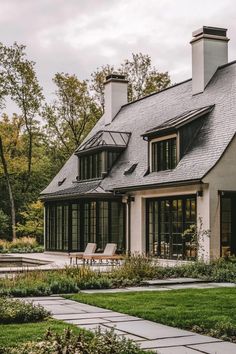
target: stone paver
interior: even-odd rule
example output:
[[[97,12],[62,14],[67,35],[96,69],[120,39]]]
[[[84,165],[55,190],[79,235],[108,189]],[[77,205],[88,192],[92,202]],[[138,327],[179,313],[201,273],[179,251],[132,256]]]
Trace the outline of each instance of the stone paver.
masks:
[[[149,349],[158,347],[160,348],[164,347],[185,346],[192,344],[207,343],[221,342],[221,340],[214,338],[206,336],[196,334],[192,333],[193,334],[189,336],[177,337],[156,340],[144,341],[140,342],[141,347],[144,349]]]
[[[80,292],[89,294],[98,293],[121,293],[147,291],[164,291],[169,290],[190,289],[200,289],[230,287],[236,287],[236,283],[222,283],[206,282],[202,282],[198,281],[195,283],[190,282],[186,281],[186,283],[175,283],[173,278],[173,281],[168,283],[163,284],[161,280],[159,281],[159,285],[139,286],[135,287],[131,287],[119,289],[104,289],[84,290]]]
[[[115,326],[117,329],[127,333],[133,334],[151,340],[156,339],[176,337],[180,337],[187,336],[191,335],[191,333],[187,331],[167,326],[149,321],[140,319],[139,321],[132,321],[132,325],[130,321],[120,322],[107,323],[106,325],[111,328]]]
[[[113,328],[116,334],[132,340],[136,342],[145,350],[151,350],[155,353],[164,354],[198,354],[202,353],[209,354],[236,354],[236,344],[225,342],[211,337],[200,335],[187,331],[144,320],[140,318],[93,306],[88,305],[65,299],[59,296],[41,298],[27,298],[26,301],[32,301],[36,304],[40,304],[50,311],[54,318],[62,320],[68,323],[72,323],[87,330],[95,331],[99,327],[102,332]],[[187,286],[193,284],[185,284]]]
[[[177,347],[162,348],[152,349],[155,352],[153,353],[164,354],[199,354],[200,352],[183,346],[179,346]],[[202,351],[201,353],[203,353]]]
[[[220,343],[212,343],[211,345],[205,344],[191,345],[187,346],[192,349],[200,351],[201,353],[210,354],[235,354],[236,352],[236,344],[231,343],[227,342],[222,342]]]

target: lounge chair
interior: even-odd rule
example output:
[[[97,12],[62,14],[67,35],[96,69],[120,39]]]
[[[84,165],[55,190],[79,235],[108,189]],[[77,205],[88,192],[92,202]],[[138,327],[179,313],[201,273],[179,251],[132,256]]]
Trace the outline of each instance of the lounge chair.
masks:
[[[120,255],[115,254],[117,248],[117,244],[113,243],[108,243],[105,248],[103,252],[104,253],[93,253],[89,254],[87,253],[83,255],[83,259],[84,265],[86,262],[91,264],[98,260],[102,262],[103,260],[110,261],[118,261],[122,259],[122,256]]]
[[[83,256],[86,256],[88,254],[93,254],[95,251],[97,246],[96,243],[88,243],[84,251],[85,252],[73,252],[69,253],[70,263],[71,266],[72,262],[74,257],[76,261],[76,265],[78,260],[79,259],[83,259]]]

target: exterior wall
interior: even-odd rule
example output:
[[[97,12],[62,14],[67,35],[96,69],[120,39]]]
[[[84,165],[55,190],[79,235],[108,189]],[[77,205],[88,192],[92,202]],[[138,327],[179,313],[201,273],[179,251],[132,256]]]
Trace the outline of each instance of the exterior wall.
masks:
[[[105,124],[107,125],[111,123],[115,116],[118,112],[120,110],[121,106],[127,103],[127,81],[122,81],[112,80],[112,79],[106,83],[105,84],[105,93],[104,91],[105,99],[104,97],[105,103]]]
[[[134,196],[134,200],[131,204],[131,253],[139,252],[140,253],[145,253],[146,249],[146,198],[154,198],[168,196],[179,196],[184,195],[197,194],[198,191],[203,190],[203,196],[197,196],[197,216],[198,226],[200,229],[200,220],[202,224],[202,230],[209,230],[210,226],[209,209],[209,192],[207,184],[203,186],[199,184],[200,185],[193,185],[178,187],[166,188],[162,188],[149,190],[145,190],[132,193],[132,196]],[[202,237],[201,241],[200,250],[200,257],[205,260],[209,260],[210,248],[209,237]]]
[[[209,184],[210,208],[210,224],[211,228],[210,247],[211,252],[210,253],[211,258],[216,258],[220,257],[220,198],[219,191],[236,191],[236,135],[233,140],[230,144],[221,158],[214,168],[209,172],[203,180],[204,182]]]
[[[228,40],[224,37],[216,37],[212,39],[208,36],[205,35],[200,38],[193,39],[191,43],[192,45],[192,88],[193,94],[195,94],[203,92],[206,86],[212,77],[219,66],[228,63]]]

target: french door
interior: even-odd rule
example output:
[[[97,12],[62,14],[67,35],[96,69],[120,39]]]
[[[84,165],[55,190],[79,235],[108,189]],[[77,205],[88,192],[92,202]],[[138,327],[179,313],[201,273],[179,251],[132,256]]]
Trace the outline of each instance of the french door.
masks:
[[[230,256],[236,256],[236,193],[223,193],[225,194],[221,196],[221,254],[223,257]]]
[[[196,200],[195,196],[178,196],[180,197],[175,197],[152,199],[148,199],[146,207],[147,213],[147,241],[146,246],[148,254],[155,255],[162,258],[173,259],[194,259],[196,256],[196,244],[194,244],[191,233],[189,231],[187,239],[184,235],[184,231],[196,224]]]

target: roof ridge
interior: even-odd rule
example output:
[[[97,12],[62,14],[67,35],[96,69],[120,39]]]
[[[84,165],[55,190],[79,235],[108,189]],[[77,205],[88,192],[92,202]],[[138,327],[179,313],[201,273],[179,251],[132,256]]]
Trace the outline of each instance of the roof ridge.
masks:
[[[178,83],[176,83],[159,91],[151,93],[151,94],[145,96],[135,100],[127,103],[121,106],[122,109],[124,107],[130,105],[137,102],[150,97],[154,95],[158,94],[173,88],[177,86],[181,85],[187,82],[192,80],[192,78],[188,78],[190,79],[187,79]]]
[[[229,66],[236,64],[236,60],[234,60],[230,62],[219,66],[217,69],[218,70],[222,69]]]

